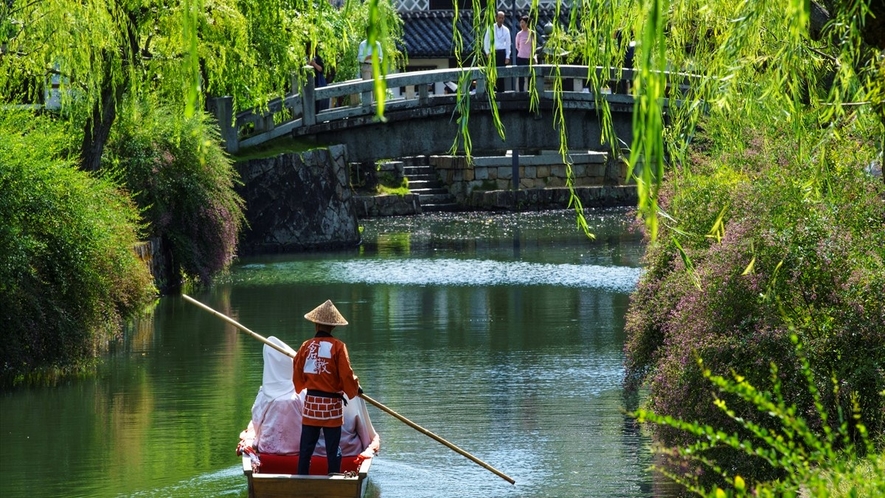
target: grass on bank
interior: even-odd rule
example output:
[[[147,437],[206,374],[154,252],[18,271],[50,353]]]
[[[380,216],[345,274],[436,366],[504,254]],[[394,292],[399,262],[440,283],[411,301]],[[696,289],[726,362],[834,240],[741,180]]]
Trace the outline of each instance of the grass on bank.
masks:
[[[287,153],[300,153],[315,149],[321,149],[327,147],[310,140],[300,139],[296,139],[290,136],[285,136],[273,140],[259,146],[247,148],[231,155],[233,162],[241,162],[272,157]]]
[[[814,473],[813,481],[819,485],[818,489],[821,493],[813,494],[811,489],[807,487],[800,493],[800,497],[825,496],[831,498],[845,498],[885,496],[885,453],[880,453],[861,460],[841,462],[838,469],[819,469]]]

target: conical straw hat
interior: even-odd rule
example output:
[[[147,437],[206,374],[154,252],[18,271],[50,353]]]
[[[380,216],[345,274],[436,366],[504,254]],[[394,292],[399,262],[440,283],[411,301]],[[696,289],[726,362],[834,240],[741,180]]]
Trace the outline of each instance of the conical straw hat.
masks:
[[[347,321],[340,313],[334,305],[331,300],[326,300],[324,303],[315,308],[304,316],[307,320],[315,323],[333,326],[341,326],[348,325]]]

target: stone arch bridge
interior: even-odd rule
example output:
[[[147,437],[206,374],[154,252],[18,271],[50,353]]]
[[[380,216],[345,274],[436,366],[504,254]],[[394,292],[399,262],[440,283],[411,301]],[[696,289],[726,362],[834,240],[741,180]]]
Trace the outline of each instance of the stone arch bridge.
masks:
[[[567,132],[566,151],[610,151],[614,146],[603,141],[600,115],[603,100],[607,101],[618,148],[629,148],[632,140],[633,97],[624,90],[634,77],[633,70],[602,67],[538,65],[499,67],[496,75],[504,90],[496,93],[493,104],[488,95],[488,80],[484,68],[445,69],[386,75],[387,87],[394,96],[386,100],[383,120],[376,119],[377,105],[373,100],[374,81],[352,80],[314,89],[312,79],[302,85],[293,78],[293,91],[285,97],[270,102],[266,109],[247,110],[233,116],[230,97],[216,98],[209,104],[219,121],[227,150],[232,153],[286,136],[311,139],[320,144],[345,144],[349,161],[364,162],[419,155],[445,154],[452,152],[461,126],[458,96],[450,91],[460,81],[469,82],[471,90],[460,104],[470,108],[466,126],[474,154],[483,155],[508,150],[557,150],[561,149],[559,128],[564,124]],[[512,91],[518,77],[534,79],[539,98],[538,110],[529,110],[529,92]],[[316,100],[336,99],[348,104],[316,112]],[[552,75],[558,73],[562,82],[560,115],[554,95]],[[595,71],[605,83],[600,89],[585,87],[590,71]],[[504,128],[504,138],[500,136],[492,120],[494,104]],[[687,89],[688,76],[678,75],[680,90]],[[454,153],[464,153],[463,142],[459,143]]]

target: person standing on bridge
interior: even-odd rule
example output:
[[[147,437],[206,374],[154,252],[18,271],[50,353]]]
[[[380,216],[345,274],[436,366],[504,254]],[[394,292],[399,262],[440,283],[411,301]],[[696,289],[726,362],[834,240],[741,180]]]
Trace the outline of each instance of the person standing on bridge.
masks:
[[[306,475],[310,474],[310,463],[321,432],[324,436],[329,473],[339,473],[341,464],[340,440],[344,419],[343,406],[347,399],[353,399],[363,393],[357,377],[353,372],[345,344],[332,336],[331,332],[337,326],[344,326],[349,324],[329,299],[303,316],[315,324],[316,335],[301,345],[294,359],[293,382],[296,391],[307,389],[302,416],[302,428],[299,451],[298,474]]]
[[[483,46],[484,52],[487,57],[490,57],[492,48],[494,48],[494,57],[495,65],[499,67],[509,65],[511,53],[511,37],[509,28],[504,25],[505,15],[503,11],[498,11],[496,15],[496,22],[491,28],[486,31]],[[496,92],[503,92],[502,81],[499,79],[496,83]]]
[[[360,70],[360,75],[363,80],[369,80],[373,79],[372,57],[374,52],[377,52],[379,64],[383,61],[383,56],[380,42],[376,41],[374,49],[369,43],[367,39],[363,39],[360,43],[358,49],[358,59]]]
[[[535,42],[535,38],[534,33],[530,31],[528,26],[529,22],[529,16],[523,15],[520,19],[520,30],[516,35],[515,40],[516,52],[516,66],[529,66],[533,61],[533,53]],[[518,91],[521,92],[525,91],[526,83],[526,78],[519,77],[518,80]]]
[[[315,84],[315,88],[325,87],[327,84],[325,64],[317,49],[311,56],[311,50],[309,44],[307,49],[308,65],[314,70]],[[329,108],[329,99],[320,99],[316,101],[316,112],[320,112]]]
[[[377,53],[379,65],[383,62],[383,56],[380,42],[376,40],[374,47],[369,44],[368,37],[361,41],[358,47],[358,52],[357,56],[360,76],[363,80],[372,80],[374,76],[373,73],[373,64],[372,59],[373,53]],[[359,96],[355,94],[350,97],[354,106],[359,104]],[[374,91],[372,95],[370,102],[374,101]]]

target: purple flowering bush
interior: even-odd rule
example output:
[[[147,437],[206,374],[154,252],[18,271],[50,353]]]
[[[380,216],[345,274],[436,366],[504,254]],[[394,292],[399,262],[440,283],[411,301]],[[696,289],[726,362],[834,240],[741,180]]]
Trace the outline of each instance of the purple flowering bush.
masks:
[[[236,254],[239,231],[244,222],[243,202],[233,189],[239,177],[230,160],[222,148],[216,127],[202,114],[189,118],[167,109],[143,106],[141,110],[128,115],[120,124],[108,144],[105,160],[113,164],[113,169],[132,194],[147,223],[147,231],[151,237],[162,237],[173,267],[165,288],[174,288],[185,279],[208,285],[217,274],[228,268]]]
[[[814,155],[803,156],[800,143],[791,143],[774,129],[754,129],[717,142],[729,144],[693,157],[689,167],[672,172],[661,192],[663,224],[658,240],[651,244],[646,256],[647,271],[631,299],[627,320],[626,366],[628,386],[649,385],[648,409],[659,415],[709,425],[727,433],[749,436],[742,420],[776,431],[782,421],[759,410],[751,402],[712,386],[702,369],[725,378],[737,373],[759,389],[776,389],[770,374],[772,362],[777,366],[776,390],[814,432],[825,433],[844,420],[849,440],[857,438],[865,426],[876,441],[885,439],[885,200],[884,184],[862,172],[866,160],[859,139],[847,136]],[[706,456],[735,472],[762,478],[778,476],[774,468],[744,453],[727,449],[711,449]],[[698,435],[665,423],[654,427],[661,443],[668,446],[691,445]],[[820,399],[818,408],[790,338],[795,334],[809,364]],[[724,401],[735,416],[713,406],[714,395]]]

